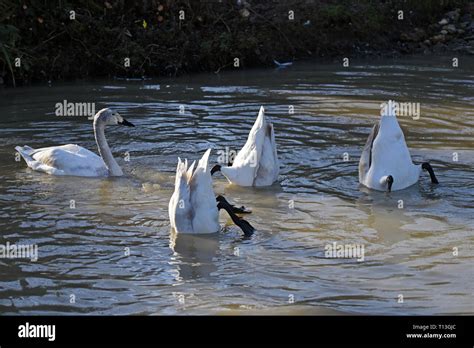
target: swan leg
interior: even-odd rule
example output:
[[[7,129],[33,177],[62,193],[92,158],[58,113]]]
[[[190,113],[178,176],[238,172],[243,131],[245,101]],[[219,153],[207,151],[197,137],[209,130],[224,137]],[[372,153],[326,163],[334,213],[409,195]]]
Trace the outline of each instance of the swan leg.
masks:
[[[238,207],[229,203],[229,202],[225,200],[225,198],[221,195],[220,195],[216,197],[217,202],[218,201],[223,200],[227,202],[232,208],[233,213],[238,214],[250,214],[253,212],[244,206]]]
[[[432,167],[429,162],[424,162],[422,165],[422,169],[428,171],[431,179],[431,182],[434,184],[439,184],[439,183],[435,175]]]
[[[228,202],[223,196],[220,195],[216,197],[216,201],[218,202],[217,206],[219,210],[223,209],[226,210],[229,215],[234,223],[243,231],[245,236],[250,236],[253,234],[254,230],[250,223],[236,215],[234,211],[235,207]]]
[[[213,166],[210,172],[211,176],[216,172],[221,170],[221,165],[217,164],[214,166]]]
[[[236,214],[250,214],[253,212],[245,207],[246,206],[236,207],[235,205],[231,205],[232,207],[233,212]]]
[[[218,164],[217,164],[213,166],[210,173],[211,173],[212,176],[215,172],[221,171],[221,168],[222,166]],[[233,160],[229,160],[228,164],[226,165],[229,167],[231,167],[233,163]]]

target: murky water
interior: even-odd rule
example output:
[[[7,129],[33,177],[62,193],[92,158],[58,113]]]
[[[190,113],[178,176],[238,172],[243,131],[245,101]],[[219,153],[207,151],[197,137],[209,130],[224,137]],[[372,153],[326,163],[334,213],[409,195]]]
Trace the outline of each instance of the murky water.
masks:
[[[156,80],[134,81],[117,80],[55,84],[51,87],[34,87],[0,91],[0,157],[0,243],[38,244],[39,260],[0,259],[0,312],[10,314],[218,314],[222,313],[307,314],[361,313],[366,314],[473,314],[474,270],[473,266],[474,160],[474,59],[462,58],[459,68],[449,68],[450,58],[434,57],[391,61],[353,62],[351,69],[329,64],[298,64],[287,70],[259,70]],[[230,187],[220,174],[214,178],[215,194],[223,194],[231,201],[254,210],[248,219],[257,230],[252,238],[244,239],[239,229],[221,212],[222,233],[205,237],[175,235],[170,231],[167,208],[172,193],[177,157],[198,159],[207,148],[212,147],[211,162],[217,161],[217,150],[241,148],[262,104],[275,125],[281,167],[280,184],[262,189]],[[96,102],[98,107],[116,107],[137,128],[107,127],[106,136],[127,177],[116,179],[98,179],[50,176],[28,170],[24,162],[16,162],[14,146],[27,144],[33,147],[75,143],[97,152],[90,121],[83,117],[55,117],[55,104],[64,100],[75,102]],[[358,159],[371,127],[378,117],[380,102],[390,98],[421,103],[421,119],[399,118],[415,162],[430,160],[441,184],[433,187],[426,172],[416,186],[389,194],[369,191],[358,184]],[[365,260],[324,258],[326,243],[364,244]],[[126,152],[130,153],[130,161],[123,160]],[[70,208],[70,200],[75,200],[75,209]]]

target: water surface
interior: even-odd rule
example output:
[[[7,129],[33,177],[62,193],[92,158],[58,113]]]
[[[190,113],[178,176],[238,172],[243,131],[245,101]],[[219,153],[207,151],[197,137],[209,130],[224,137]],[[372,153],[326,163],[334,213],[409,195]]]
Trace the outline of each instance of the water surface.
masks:
[[[167,79],[90,81],[0,90],[0,157],[0,243],[38,244],[39,258],[37,262],[21,259],[0,259],[0,314],[331,314],[474,314],[473,230],[474,196],[473,164],[474,96],[474,59],[462,58],[459,68],[450,68],[450,58],[427,57],[388,61],[354,62],[350,69],[334,64],[299,63],[286,70],[253,70]],[[217,161],[217,151],[227,148],[238,150],[244,143],[260,106],[264,105],[275,127],[281,166],[280,183],[269,188],[252,189],[230,186],[220,174],[214,177],[215,192],[254,211],[248,218],[257,231],[249,240],[221,213],[222,233],[209,236],[182,236],[170,231],[167,208],[173,188],[177,157],[196,160],[211,146],[211,162]],[[28,170],[24,162],[16,162],[14,146],[27,144],[35,148],[59,144],[75,143],[97,152],[90,121],[83,117],[56,117],[55,104],[63,101],[96,103],[97,108],[114,107],[137,127],[110,127],[105,131],[111,148],[127,176],[122,178],[106,179],[54,177]],[[400,121],[415,163],[430,160],[441,184],[432,186],[426,172],[416,186],[389,194],[371,191],[359,186],[357,169],[360,152],[379,113],[379,103],[388,99],[421,103],[421,119],[402,117]],[[365,260],[325,258],[324,245],[335,242],[364,244]],[[123,159],[128,151],[131,161]],[[397,303],[400,293],[405,301]]]

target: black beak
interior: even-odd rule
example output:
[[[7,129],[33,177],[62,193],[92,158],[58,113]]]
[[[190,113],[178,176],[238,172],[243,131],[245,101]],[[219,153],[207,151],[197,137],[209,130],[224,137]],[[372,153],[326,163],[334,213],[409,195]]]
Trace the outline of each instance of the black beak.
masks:
[[[118,122],[118,124],[125,126],[131,127],[135,127],[134,124],[131,123],[125,119],[124,118],[122,122]]]

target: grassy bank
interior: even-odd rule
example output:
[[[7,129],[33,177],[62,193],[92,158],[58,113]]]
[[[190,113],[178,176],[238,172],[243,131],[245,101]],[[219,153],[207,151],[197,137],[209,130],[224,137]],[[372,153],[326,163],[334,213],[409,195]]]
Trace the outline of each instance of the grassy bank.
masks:
[[[153,0],[137,2],[124,0],[118,1],[65,1],[0,1],[0,82],[10,86],[42,81],[108,76],[134,77],[175,75],[185,73],[272,65],[274,60],[285,61],[315,57],[349,57],[372,54],[386,55],[424,51],[428,43],[422,43],[437,29],[432,26],[448,11],[459,8],[462,15],[471,11],[468,1],[395,1],[383,2],[366,0],[352,1],[295,0],[283,1],[189,1]],[[399,11],[403,11],[401,20]]]

